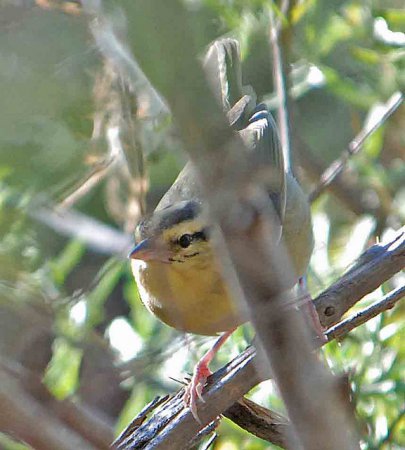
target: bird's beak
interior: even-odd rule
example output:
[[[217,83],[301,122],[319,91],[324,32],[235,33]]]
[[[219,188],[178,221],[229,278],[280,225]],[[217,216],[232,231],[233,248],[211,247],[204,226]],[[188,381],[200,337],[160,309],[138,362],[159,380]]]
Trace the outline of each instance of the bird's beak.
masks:
[[[128,255],[130,259],[148,260],[153,259],[153,254],[154,252],[149,239],[145,239],[139,243],[132,249]]]
[[[164,262],[168,262],[168,257],[170,256],[166,250],[158,246],[153,240],[149,239],[144,239],[131,250],[128,256],[130,259],[134,259],[146,261],[155,260]]]

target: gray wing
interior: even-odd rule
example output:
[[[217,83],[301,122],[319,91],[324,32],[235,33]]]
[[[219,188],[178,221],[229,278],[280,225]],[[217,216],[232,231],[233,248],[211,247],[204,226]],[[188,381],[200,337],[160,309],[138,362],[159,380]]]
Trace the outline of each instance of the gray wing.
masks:
[[[242,81],[242,76],[239,43],[235,39],[227,38],[214,41],[207,50],[204,60],[203,65],[207,78],[207,80],[215,96],[219,100],[225,111],[227,111],[243,96]]]
[[[260,178],[259,182],[263,182],[268,190],[270,197],[282,223],[285,215],[286,201],[286,173],[282,149],[275,121],[265,105],[258,105],[249,120],[249,124],[242,130],[239,133],[247,148],[251,153],[251,160],[254,168],[256,167]]]

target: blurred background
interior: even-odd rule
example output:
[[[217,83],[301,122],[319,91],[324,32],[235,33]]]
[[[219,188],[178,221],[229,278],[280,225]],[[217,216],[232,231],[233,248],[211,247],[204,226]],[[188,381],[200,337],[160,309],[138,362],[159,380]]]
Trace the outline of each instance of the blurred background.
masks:
[[[152,210],[185,163],[177,131],[164,105],[145,83],[136,92],[127,86],[99,50],[80,2],[56,0],[0,0],[0,370],[13,374],[30,393],[22,379],[41,380],[55,399],[77,403],[96,415],[116,436],[153,397],[178,390],[183,379],[213,339],[185,335],[164,325],[148,313],[139,300],[126,255],[131,246],[134,227],[141,214]],[[308,193],[316,186],[323,171],[363,128],[377,118],[384,103],[405,85],[405,10],[401,1],[337,1],[304,0],[291,2],[282,37],[291,94],[291,125],[296,171]],[[312,205],[316,244],[309,275],[310,290],[313,297],[341,275],[368,245],[393,233],[405,220],[405,110],[403,106],[367,140],[362,152],[350,159],[343,175]],[[364,449],[399,449],[405,447],[404,372],[404,348],[400,346],[404,309],[401,305],[353,331],[343,342],[328,344],[321,354],[334,373],[349,373]],[[279,6],[263,0],[186,0],[195,21],[195,34],[203,56],[206,46],[220,36],[232,36],[240,40],[244,83],[253,86],[260,100],[276,108],[269,41],[269,9],[279,12]],[[224,450],[277,448],[252,436],[224,418],[212,448]],[[127,51],[136,43],[131,40],[131,1],[108,1],[103,12]],[[213,364],[218,368],[245,348],[253,334],[249,326],[240,327]],[[250,393],[250,397],[264,406],[283,412],[283,405],[271,382],[265,382]],[[362,308],[405,280],[399,274],[355,307]],[[11,450],[30,448],[6,433],[0,433],[0,449]]]

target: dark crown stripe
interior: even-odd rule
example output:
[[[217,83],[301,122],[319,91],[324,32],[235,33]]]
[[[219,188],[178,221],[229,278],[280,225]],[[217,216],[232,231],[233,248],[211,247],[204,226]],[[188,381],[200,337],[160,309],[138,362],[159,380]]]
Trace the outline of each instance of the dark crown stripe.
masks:
[[[168,229],[178,224],[195,219],[199,215],[200,207],[198,203],[191,201],[186,202],[182,202],[182,204],[178,206],[173,207],[172,211],[168,211],[172,207],[162,210],[162,216],[159,222],[159,229]]]

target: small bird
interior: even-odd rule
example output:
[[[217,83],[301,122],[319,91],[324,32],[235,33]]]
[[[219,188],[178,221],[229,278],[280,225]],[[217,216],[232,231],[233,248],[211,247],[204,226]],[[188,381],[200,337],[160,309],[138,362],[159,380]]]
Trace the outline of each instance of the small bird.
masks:
[[[217,351],[234,329],[246,321],[247,317],[239,311],[233,302],[228,288],[223,280],[211,241],[212,230],[204,211],[204,203],[192,164],[188,163],[160,202],[151,216],[142,220],[136,229],[135,238],[137,244],[130,254],[132,270],[142,301],[149,311],[165,323],[185,332],[207,335],[222,333],[212,348],[197,364],[185,398],[194,416],[198,420],[196,404],[206,380],[211,373],[208,366]],[[252,96],[237,93],[232,100],[229,93],[225,100],[233,105],[228,111],[229,122],[243,140],[251,158],[260,167],[270,167],[281,175],[266,186],[276,219],[280,226],[274,237],[275,242],[283,242],[289,254],[292,266],[298,279],[305,274],[313,248],[312,226],[308,200],[291,171],[285,163],[275,122],[264,104],[252,107]],[[237,41],[227,39],[214,45],[227,57],[238,54]],[[230,70],[234,72],[240,70],[234,62]]]

